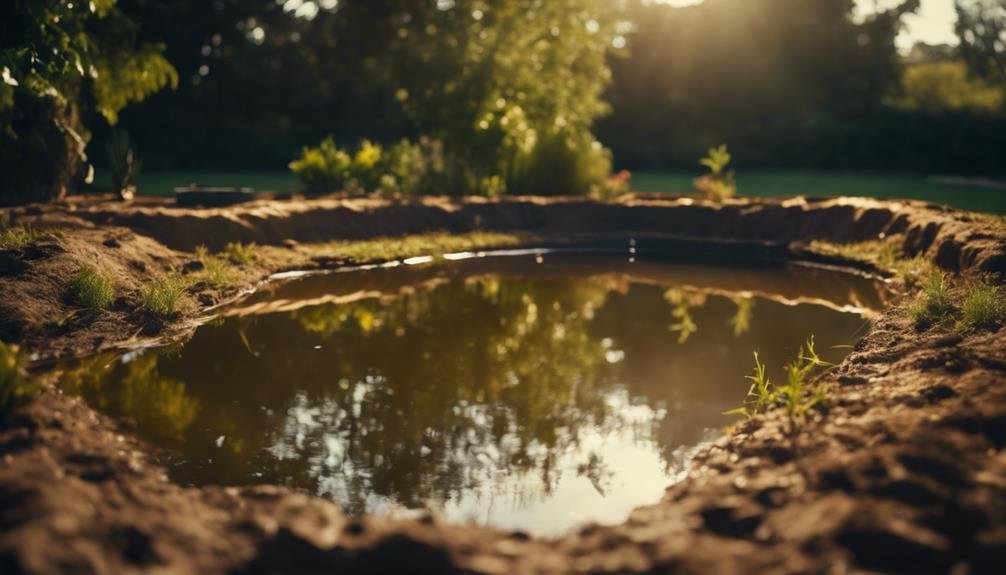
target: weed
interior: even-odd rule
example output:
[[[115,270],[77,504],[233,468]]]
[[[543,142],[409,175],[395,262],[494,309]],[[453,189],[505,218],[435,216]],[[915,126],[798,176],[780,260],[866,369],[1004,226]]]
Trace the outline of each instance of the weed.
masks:
[[[993,329],[1006,322],[1006,302],[1001,287],[993,284],[986,279],[973,286],[966,296],[962,307],[963,315],[957,326],[959,330],[978,329]]]
[[[115,296],[115,284],[111,277],[88,264],[79,269],[69,287],[70,295],[74,301],[87,309],[94,311],[107,310],[111,305]]]
[[[945,275],[941,272],[933,271],[921,283],[922,290],[914,302],[909,305],[908,310],[909,316],[918,324],[945,324],[952,320],[957,313],[957,309],[953,302]]]
[[[31,400],[37,394],[38,388],[27,381],[23,374],[24,357],[17,345],[0,342],[0,414],[4,413]]]
[[[725,144],[718,147],[708,149],[708,155],[698,162],[709,169],[710,173],[695,179],[694,184],[696,190],[713,200],[720,201],[732,197],[736,194],[735,174],[733,170],[727,170],[732,157]]]
[[[829,386],[821,384],[816,387],[810,398],[806,397],[806,388],[812,379],[835,366],[820,358],[816,351],[814,338],[812,335],[805,344],[800,347],[797,357],[786,366],[787,377],[785,385],[781,386],[774,385],[768,377],[765,365],[761,361],[757,352],[754,353],[755,365],[754,371],[745,377],[752,382],[743,406],[725,413],[744,415],[748,417],[778,405],[784,407],[793,427],[812,410],[825,404],[830,390]]]
[[[226,244],[225,251],[229,260],[233,263],[239,265],[248,265],[255,261],[256,257],[256,249],[257,247],[255,243],[244,244],[235,242]]]
[[[158,317],[169,317],[175,314],[187,287],[185,280],[175,273],[169,273],[156,278],[139,292],[140,306]]]

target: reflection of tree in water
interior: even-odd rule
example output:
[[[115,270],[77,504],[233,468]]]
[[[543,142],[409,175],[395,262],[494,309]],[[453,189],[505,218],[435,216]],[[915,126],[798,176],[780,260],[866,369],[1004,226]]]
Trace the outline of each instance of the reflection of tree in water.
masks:
[[[489,480],[494,472],[538,471],[546,494],[559,479],[557,460],[578,450],[583,431],[623,426],[603,395],[614,387],[616,366],[607,362],[605,345],[588,336],[586,328],[608,291],[605,286],[582,281],[519,282],[484,278],[382,301],[373,299],[347,305],[310,308],[292,314],[306,330],[320,334],[337,355],[352,360],[335,362],[328,376],[338,384],[297,396],[274,440],[273,453],[282,460],[305,459],[323,489],[344,500],[354,500],[354,481],[366,476],[369,491],[413,507],[426,499],[445,501]],[[581,473],[601,478],[604,462],[585,454]]]
[[[68,392],[84,396],[91,405],[107,413],[132,419],[140,429],[149,430],[154,439],[176,442],[180,441],[199,411],[200,405],[198,400],[186,394],[186,385],[180,381],[161,375],[158,371],[158,356],[154,354],[139,355],[128,362],[118,362],[116,357],[108,354],[85,360],[62,374],[60,385]],[[110,376],[114,370],[116,377]]]

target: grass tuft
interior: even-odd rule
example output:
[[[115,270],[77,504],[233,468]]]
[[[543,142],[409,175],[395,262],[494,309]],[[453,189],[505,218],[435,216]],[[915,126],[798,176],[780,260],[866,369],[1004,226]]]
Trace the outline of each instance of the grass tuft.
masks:
[[[69,288],[72,299],[81,306],[93,311],[100,311],[108,309],[114,300],[115,296],[115,284],[111,277],[88,264],[79,269]]]
[[[257,245],[254,243],[245,244],[234,242],[226,244],[225,251],[227,257],[231,262],[237,265],[248,265],[254,262],[257,258],[256,253]]]
[[[236,280],[236,275],[229,261],[221,257],[215,255],[211,255],[203,245],[196,248],[196,257],[203,265],[203,269],[195,275],[195,279],[204,281],[212,287],[217,288],[223,288],[232,285]]]
[[[18,226],[8,227],[0,224],[0,249],[21,249],[35,244],[53,237],[53,233],[49,231],[39,230],[30,226]]]
[[[943,325],[952,321],[957,312],[957,308],[954,304],[946,277],[942,272],[934,271],[927,276],[921,283],[922,290],[915,299],[908,307],[909,316],[919,325]]]
[[[23,374],[24,357],[17,345],[0,342],[0,414],[4,413],[31,400],[38,393],[38,388],[27,380]]]
[[[140,304],[142,308],[159,317],[166,318],[176,313],[187,288],[187,282],[176,273],[168,273],[156,278],[139,292]]]
[[[972,288],[965,297],[962,308],[963,314],[958,326],[959,330],[981,329],[992,330],[1006,323],[1006,299],[1000,286],[994,285],[987,280],[983,280]]]

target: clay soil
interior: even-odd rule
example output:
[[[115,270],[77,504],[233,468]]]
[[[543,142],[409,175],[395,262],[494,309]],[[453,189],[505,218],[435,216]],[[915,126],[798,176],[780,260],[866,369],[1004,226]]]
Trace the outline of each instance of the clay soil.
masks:
[[[704,202],[695,200],[635,197],[608,204],[568,198],[259,201],[230,209],[179,209],[155,199],[124,206],[98,198],[77,198],[71,203],[6,210],[12,223],[59,231],[30,247],[0,250],[0,339],[26,348],[42,391],[35,400],[0,417],[0,573],[389,573],[918,572],[1001,573],[1006,557],[1006,329],[963,330],[915,324],[903,307],[915,294],[896,278],[891,285],[904,296],[875,320],[849,357],[822,382],[832,385],[828,405],[795,429],[780,409],[750,418],[697,456],[686,479],[668,488],[662,502],[636,510],[621,526],[586,526],[556,540],[445,522],[432,515],[410,520],[345,516],[335,504],[278,487],[183,487],[173,483],[124,424],[110,419],[55,388],[52,361],[109,349],[183,339],[224,304],[241,299],[274,272],[341,265],[354,260],[328,242],[444,231],[459,237],[478,231],[477,248],[517,240],[529,245],[636,238],[641,248],[656,240],[686,255],[737,263],[754,259],[770,264],[795,259],[885,273],[873,263],[822,255],[807,247],[813,239],[846,244],[881,238],[900,246],[907,256],[925,257],[950,274],[956,291],[982,276],[1002,285],[1006,264],[1006,225],[1002,220],[913,202],[894,203],[860,199]],[[255,260],[238,265],[226,287],[195,281],[178,313],[162,319],[142,310],[133,293],[167,271],[198,274],[198,244],[217,252],[231,242],[258,243]],[[97,265],[115,278],[120,294],[110,310],[92,314],[76,308],[66,288],[83,264]]]

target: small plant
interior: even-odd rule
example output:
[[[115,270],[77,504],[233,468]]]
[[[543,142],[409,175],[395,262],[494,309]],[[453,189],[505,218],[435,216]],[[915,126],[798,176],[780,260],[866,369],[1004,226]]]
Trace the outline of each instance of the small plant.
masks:
[[[225,251],[228,258],[232,263],[240,265],[248,265],[255,261],[256,257],[256,249],[257,247],[255,243],[244,244],[236,242],[226,244]]]
[[[108,275],[89,265],[85,265],[79,269],[71,283],[69,289],[72,299],[81,306],[93,311],[100,311],[108,309],[111,305],[115,296],[115,287],[114,282]]]
[[[223,258],[209,253],[208,249],[201,245],[196,247],[195,254],[197,259],[202,265],[202,269],[196,274],[194,279],[204,281],[212,286],[217,288],[224,287],[232,281],[233,277],[233,271],[229,262]]]
[[[962,308],[963,315],[958,325],[958,329],[962,330],[975,329],[994,329],[1006,322],[1006,302],[1001,287],[993,284],[987,280],[983,280],[973,287],[966,295]]]
[[[127,133],[123,130],[114,130],[111,135],[106,145],[106,155],[111,174],[113,188],[121,200],[129,200],[133,198],[136,188],[135,184],[143,162],[138,156],[136,150]]]
[[[908,312],[911,318],[918,324],[945,324],[954,318],[957,312],[950,293],[949,286],[943,273],[938,271],[933,271],[921,283],[922,290],[915,302],[909,305]]]
[[[168,273],[155,279],[141,290],[139,294],[140,303],[142,308],[159,317],[166,318],[175,314],[187,287],[184,279],[174,273]]]
[[[47,230],[39,230],[31,226],[11,226],[6,217],[0,217],[0,249],[21,249],[51,238],[55,236],[54,232]]]
[[[830,387],[820,383],[808,399],[806,389],[811,380],[835,366],[820,358],[816,351],[814,338],[812,335],[805,344],[800,347],[797,357],[786,366],[787,377],[785,385],[781,386],[774,385],[768,377],[765,365],[761,361],[757,352],[754,353],[755,365],[754,371],[746,377],[752,384],[742,407],[725,412],[729,415],[736,414],[749,417],[775,406],[783,406],[790,419],[792,428],[812,410],[825,404]]]
[[[709,169],[710,173],[693,180],[696,190],[712,200],[721,201],[732,197],[736,194],[735,171],[727,169],[732,158],[725,144],[708,150],[708,155],[698,162]]]
[[[0,415],[31,400],[37,393],[38,389],[25,378],[23,372],[24,357],[18,345],[5,343],[0,340]]]

